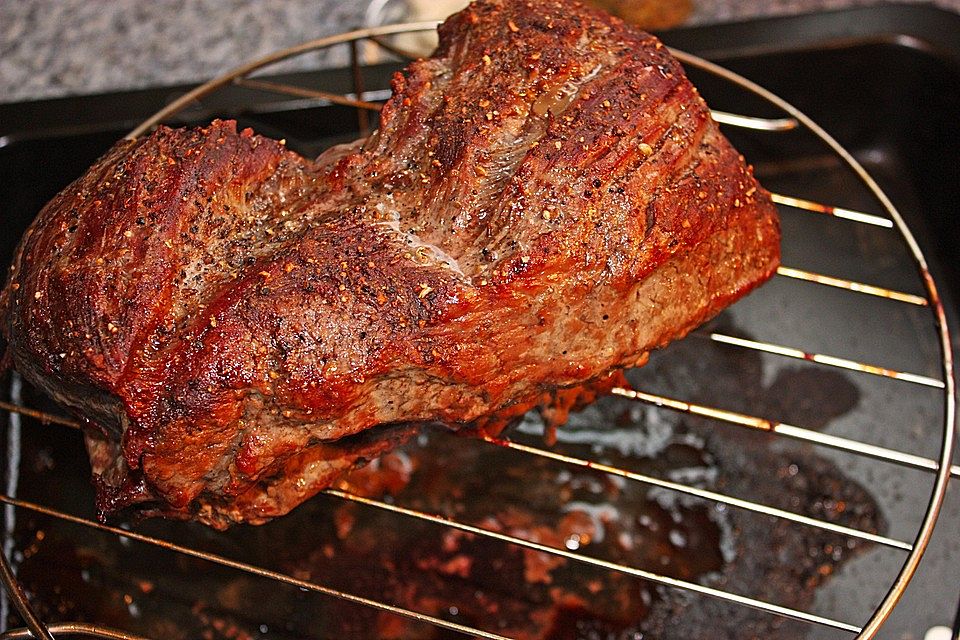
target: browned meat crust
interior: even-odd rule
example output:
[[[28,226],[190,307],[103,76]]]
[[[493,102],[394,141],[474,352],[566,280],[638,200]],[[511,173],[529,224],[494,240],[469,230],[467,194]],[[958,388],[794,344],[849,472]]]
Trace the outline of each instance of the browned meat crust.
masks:
[[[460,425],[499,421],[549,401],[556,394],[642,361],[647,352],[685,333],[773,274],[779,259],[779,231],[774,206],[719,130],[679,65],[655,38],[573,3],[483,0],[445,22],[435,56],[412,64],[394,79],[394,95],[383,110],[380,129],[371,138],[310,161],[227,121],[192,130],[161,129],[147,138],[117,144],[90,171],[48,204],[23,238],[1,301],[2,328],[18,370],[89,423],[88,443],[105,511],[141,502],[146,510],[223,526],[235,521],[260,522],[285,512],[328,484],[340,469],[381,451],[389,438],[348,439],[379,425],[431,421]]]

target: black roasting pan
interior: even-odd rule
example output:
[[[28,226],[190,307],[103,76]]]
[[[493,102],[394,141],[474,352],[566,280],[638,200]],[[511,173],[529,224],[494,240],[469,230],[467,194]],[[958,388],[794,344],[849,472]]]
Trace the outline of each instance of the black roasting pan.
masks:
[[[719,63],[761,84],[807,113],[852,152],[891,197],[920,243],[945,302],[955,338],[960,307],[960,15],[921,5],[880,6],[662,32],[665,43]],[[44,621],[92,620],[158,638],[364,637],[369,611],[356,607],[120,540],[8,507],[4,513],[4,546]],[[943,426],[943,408],[929,390],[804,363],[782,363],[767,355],[742,355],[694,336],[658,355],[630,381],[659,393],[722,405],[746,413],[766,412],[827,431],[934,458]],[[576,450],[577,430],[592,420],[636,427],[651,439],[668,432],[672,445],[662,457],[638,455],[641,471],[679,476],[698,468],[703,483],[741,490],[750,499],[777,502],[784,474],[801,467],[792,488],[808,492],[794,508],[823,511],[826,487],[865,503],[860,522],[907,541],[916,533],[933,476],[701,420],[665,419],[611,401],[577,419],[564,444]],[[644,493],[640,508],[663,509],[703,546],[677,553],[664,569],[778,601],[782,597],[822,616],[863,623],[889,587],[903,556],[884,548],[859,547],[835,565],[810,564],[834,541],[815,536],[771,549],[761,520],[728,520],[686,504],[663,505]],[[117,139],[188,87],[163,88],[0,105],[0,265],[7,265],[20,235],[45,202],[78,175]],[[870,359],[935,377],[941,360],[931,340],[929,316],[821,291],[770,284],[770,293],[785,300],[777,315],[754,309],[753,297],[710,325],[710,329]],[[652,625],[625,636],[580,604],[566,604],[556,638],[729,637],[841,638],[849,633],[792,621],[772,624],[768,615],[694,596],[678,598],[653,589]],[[75,431],[24,419],[15,433],[6,414],[0,411],[0,478],[9,493],[12,473],[21,497],[86,517],[93,516],[87,461]],[[785,212],[785,260],[813,271],[870,279],[881,286],[922,295],[915,265],[899,243],[816,214]],[[258,529],[242,528],[220,535],[192,525],[157,522],[119,524],[201,549],[305,572],[324,554],[323,536],[336,536],[342,506],[324,495],[288,518]],[[774,137],[743,132],[729,133],[771,191],[814,195],[822,202],[880,214],[877,203],[844,174],[835,157],[809,136]],[[357,136],[354,112],[232,87],[183,115],[190,122],[228,115],[307,154]],[[952,483],[927,555],[878,638],[920,640],[935,625],[953,625],[960,591],[960,489]],[[520,458],[529,473],[516,475],[517,457],[472,460],[500,471],[476,475],[495,489],[466,510],[498,507],[513,496],[544,508],[529,476],[567,482]],[[700,71],[689,73],[713,108],[763,117],[780,116],[771,107]],[[453,600],[470,597],[469,585],[440,582],[444,618],[496,630],[497,617],[480,617]],[[277,77],[349,92],[349,70],[321,70]],[[2,398],[50,410],[54,407],[28,387],[12,390],[9,375],[0,384]],[[382,569],[371,570],[347,583],[375,598]],[[396,64],[365,69],[367,88],[384,87]],[[435,491],[481,490],[479,479],[464,480],[459,490],[438,470]],[[414,556],[403,536],[431,538],[411,525],[408,533],[382,536]],[[624,442],[615,443],[585,449],[604,459],[623,454]],[[515,577],[483,548],[486,571]],[[416,638],[461,637],[415,625]],[[381,637],[402,637],[409,629],[380,623]],[[514,434],[518,440],[539,444],[526,423]],[[0,628],[22,624],[6,604]],[[374,518],[357,526],[407,528]],[[461,454],[441,444],[439,458]],[[829,579],[810,578],[824,565]],[[341,572],[362,571],[345,560]],[[724,568],[725,552],[740,558]],[[616,598],[602,588],[596,598]]]

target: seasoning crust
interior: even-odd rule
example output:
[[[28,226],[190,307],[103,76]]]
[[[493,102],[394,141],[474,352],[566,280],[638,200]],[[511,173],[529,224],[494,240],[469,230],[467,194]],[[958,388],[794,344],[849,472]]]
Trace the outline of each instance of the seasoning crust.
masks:
[[[119,143],[45,207],[23,238],[0,301],[2,331],[15,365],[27,378],[83,419],[102,512],[128,507],[223,527],[235,522],[259,523],[286,512],[335,480],[339,474],[402,441],[422,422],[491,429],[532,408],[541,407],[559,423],[586,392],[615,384],[612,373],[644,362],[647,352],[683,335],[775,273],[779,258],[779,228],[774,205],[720,131],[682,69],[656,38],[576,3],[481,0],[444,22],[435,55],[412,63],[393,79],[393,92],[374,135],[311,160],[225,120],[200,129],[160,129],[148,137]]]

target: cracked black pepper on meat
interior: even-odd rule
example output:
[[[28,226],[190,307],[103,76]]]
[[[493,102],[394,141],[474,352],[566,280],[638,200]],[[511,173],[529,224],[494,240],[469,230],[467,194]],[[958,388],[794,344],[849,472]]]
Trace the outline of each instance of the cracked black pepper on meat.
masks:
[[[724,138],[683,70],[657,39],[605,14],[567,2],[476,1],[441,25],[437,52],[396,75],[376,133],[309,161],[276,142],[220,120],[200,129],[162,129],[139,140],[119,143],[44,209],[22,239],[0,302],[3,333],[14,367],[83,420],[102,513],[135,506],[141,513],[195,519],[220,528],[236,522],[261,523],[290,510],[353,468],[391,448],[429,421],[492,433],[533,407],[558,424],[572,407],[617,384],[622,370],[645,362],[648,352],[682,336],[774,274],[780,255],[776,210],[742,159]]]

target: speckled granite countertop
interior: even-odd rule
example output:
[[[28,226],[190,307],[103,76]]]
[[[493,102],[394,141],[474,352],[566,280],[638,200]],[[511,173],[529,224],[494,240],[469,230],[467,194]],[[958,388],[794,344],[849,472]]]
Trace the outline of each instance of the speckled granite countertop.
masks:
[[[322,0],[140,0],[10,0],[0,2],[0,102],[14,102],[51,97],[201,81],[245,61],[289,45],[364,24],[368,6],[381,0],[352,1]],[[686,24],[704,24],[863,5],[877,0],[695,0],[695,7]],[[342,63],[335,53],[322,59],[318,56],[298,62],[300,67]],[[960,13],[960,0],[935,0],[937,5]]]

